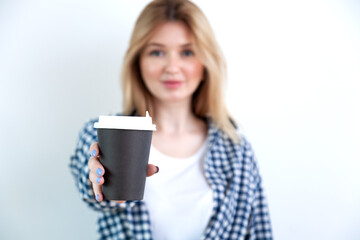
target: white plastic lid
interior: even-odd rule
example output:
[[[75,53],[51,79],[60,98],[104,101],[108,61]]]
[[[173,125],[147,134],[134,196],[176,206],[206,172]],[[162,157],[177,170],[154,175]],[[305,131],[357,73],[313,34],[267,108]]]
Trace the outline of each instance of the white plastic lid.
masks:
[[[156,131],[156,125],[152,124],[152,119],[149,115],[148,111],[146,111],[146,116],[144,117],[132,116],[99,116],[99,121],[94,123],[94,128],[119,129],[142,130],[147,130]]]

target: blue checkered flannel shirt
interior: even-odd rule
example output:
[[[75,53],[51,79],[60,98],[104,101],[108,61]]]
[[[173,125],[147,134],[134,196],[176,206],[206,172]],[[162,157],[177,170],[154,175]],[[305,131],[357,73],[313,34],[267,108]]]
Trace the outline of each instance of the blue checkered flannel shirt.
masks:
[[[259,173],[257,162],[250,144],[242,133],[242,140],[240,144],[236,144],[208,118],[208,133],[209,143],[204,164],[205,176],[213,191],[214,206],[211,218],[200,239],[247,239],[256,240],[273,238],[268,208],[265,196],[261,177]],[[96,202],[89,177],[88,161],[90,157],[89,150],[91,144],[98,141],[97,132],[92,126],[99,119],[93,119],[86,123],[80,133],[75,153],[71,156],[70,167],[82,200],[86,202],[89,207],[99,212],[98,223],[99,239],[135,239],[139,240],[152,239],[151,224],[145,201],[133,201],[119,204],[114,201],[108,201]]]

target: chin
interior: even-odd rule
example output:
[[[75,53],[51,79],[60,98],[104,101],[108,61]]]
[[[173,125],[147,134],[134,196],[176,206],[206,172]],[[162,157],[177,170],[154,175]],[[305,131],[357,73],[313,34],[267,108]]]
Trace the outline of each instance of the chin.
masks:
[[[162,102],[166,102],[169,103],[173,102],[175,102],[173,103],[186,101],[191,97],[187,96],[165,96],[161,97],[157,97],[158,100]]]

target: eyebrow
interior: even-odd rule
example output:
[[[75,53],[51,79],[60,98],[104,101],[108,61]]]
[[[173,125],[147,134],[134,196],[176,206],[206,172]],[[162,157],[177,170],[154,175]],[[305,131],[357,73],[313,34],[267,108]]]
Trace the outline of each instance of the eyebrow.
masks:
[[[153,42],[155,43],[150,43],[146,46],[148,47],[153,46],[161,47],[164,47],[165,45],[159,43]],[[181,46],[182,48],[187,47],[193,46],[192,45],[192,43],[185,43],[187,44],[182,44]]]

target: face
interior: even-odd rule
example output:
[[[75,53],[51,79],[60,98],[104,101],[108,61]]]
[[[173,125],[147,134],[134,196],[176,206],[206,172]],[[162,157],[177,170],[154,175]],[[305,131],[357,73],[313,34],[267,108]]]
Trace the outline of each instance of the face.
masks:
[[[180,22],[166,22],[156,28],[153,33],[145,48],[140,55],[140,68],[142,77],[147,87],[156,100],[168,102],[189,101],[202,80],[204,67],[195,54],[191,32],[185,24]]]

